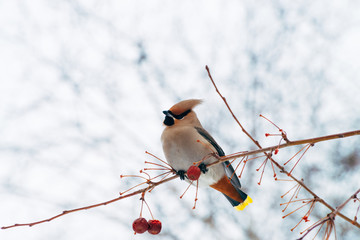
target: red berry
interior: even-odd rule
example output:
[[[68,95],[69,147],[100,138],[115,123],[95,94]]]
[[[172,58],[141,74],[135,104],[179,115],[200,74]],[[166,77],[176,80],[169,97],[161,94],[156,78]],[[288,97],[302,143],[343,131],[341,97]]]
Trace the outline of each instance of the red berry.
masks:
[[[139,234],[143,233],[149,229],[149,225],[146,219],[144,218],[139,218],[134,221],[132,226],[134,231],[136,232],[134,233],[139,233]]]
[[[200,168],[196,166],[192,165],[192,167],[191,165],[187,171],[187,175],[190,180],[194,181],[199,179],[201,172]]]
[[[155,235],[160,233],[162,225],[161,226],[161,221],[157,220],[149,220],[148,223],[149,227],[148,232],[151,234]]]

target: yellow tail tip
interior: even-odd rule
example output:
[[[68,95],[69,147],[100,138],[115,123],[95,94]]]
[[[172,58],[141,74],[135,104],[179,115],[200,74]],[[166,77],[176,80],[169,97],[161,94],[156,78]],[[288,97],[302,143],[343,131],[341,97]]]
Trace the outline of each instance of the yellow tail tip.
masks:
[[[247,196],[247,197],[244,202],[243,202],[236,206],[234,208],[238,211],[244,210],[247,205],[253,202],[250,196]]]

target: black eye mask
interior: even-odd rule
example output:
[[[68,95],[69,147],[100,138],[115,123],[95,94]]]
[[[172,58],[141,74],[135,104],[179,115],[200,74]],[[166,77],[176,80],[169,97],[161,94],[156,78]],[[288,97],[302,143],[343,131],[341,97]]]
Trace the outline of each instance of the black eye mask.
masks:
[[[171,111],[167,111],[170,115],[177,119],[181,119],[185,117],[187,114],[191,112],[191,109],[190,109],[186,111],[181,114],[177,115],[173,114]]]
[[[174,118],[179,119],[180,119],[184,118],[187,114],[191,112],[191,109],[190,109],[186,111],[181,114],[177,115],[174,114],[170,111],[163,111],[163,112],[166,116],[164,122],[164,124],[168,126],[172,126],[174,123]]]

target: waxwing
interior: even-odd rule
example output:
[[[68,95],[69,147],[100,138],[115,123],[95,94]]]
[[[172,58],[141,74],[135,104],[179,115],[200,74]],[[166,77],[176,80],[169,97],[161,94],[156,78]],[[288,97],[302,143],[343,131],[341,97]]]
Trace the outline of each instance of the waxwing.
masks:
[[[240,182],[232,166],[229,161],[214,165],[208,168],[205,166],[217,160],[213,153],[217,153],[220,156],[224,156],[225,153],[213,138],[202,126],[193,110],[194,107],[203,101],[196,99],[190,99],[179,102],[166,111],[163,111],[165,118],[164,123],[166,127],[162,133],[161,138],[163,149],[166,159],[182,180],[186,179],[186,170],[195,163],[201,161],[199,167],[202,172],[199,179],[199,186],[208,186],[224,194],[225,196],[236,210],[243,210],[252,200],[247,194],[242,191]]]

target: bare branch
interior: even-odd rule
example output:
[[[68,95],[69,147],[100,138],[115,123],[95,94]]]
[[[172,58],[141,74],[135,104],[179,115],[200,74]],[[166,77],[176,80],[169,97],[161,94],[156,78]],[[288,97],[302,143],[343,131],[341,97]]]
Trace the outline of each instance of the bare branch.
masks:
[[[355,193],[351,195],[348,199],[333,211],[326,217],[320,220],[314,224],[309,228],[306,231],[304,235],[300,238],[298,240],[304,239],[306,235],[311,232],[311,231],[319,226],[322,226],[325,222],[329,221],[334,220],[336,215],[339,215],[339,211],[350,201],[355,198],[356,198],[356,196],[360,191],[360,189],[358,189]]]
[[[285,148],[287,147],[300,145],[307,144],[314,144],[320,142],[326,141],[343,138],[349,137],[357,135],[360,135],[360,130],[354,130],[356,131],[352,131],[340,133],[329,135],[313,138],[304,139],[300,140],[293,141],[279,145],[276,145],[251,151],[240,152],[238,153],[227,155],[223,157],[220,157],[221,161],[226,161],[246,156],[253,155],[260,153],[268,152],[268,154],[277,148]]]
[[[259,142],[254,139],[244,128],[232,111],[229,105],[218,89],[212,77],[208,66],[205,66],[206,70],[211,81],[216,91],[224,102],[229,111],[232,115],[234,119],[238,124],[243,132],[252,140],[259,149],[257,153],[263,152],[281,171],[282,173],[286,174],[295,181],[299,184],[315,198],[319,200],[316,201],[320,202],[332,211],[336,210],[324,200],[322,199],[309,188],[305,184],[304,182],[300,180],[295,177],[276,161],[272,157],[271,151],[277,149],[275,148],[262,148]],[[281,145],[277,146],[277,148],[282,148],[284,147],[309,143],[313,144],[317,142],[340,138],[348,137],[349,136],[360,135],[360,129],[355,131],[338,134],[325,136],[323,137],[301,140],[293,142],[289,141]],[[345,220],[360,228],[360,224],[357,222],[352,220],[339,212],[337,214]],[[218,161],[224,161],[235,158],[241,157],[245,156],[241,153],[239,154],[231,155],[231,157],[225,160],[225,157]]]
[[[357,195],[360,191],[360,189],[359,189],[353,194],[343,203],[332,212],[332,213],[334,216],[334,217],[339,214],[339,213],[350,200],[355,199]]]
[[[49,222],[55,219],[68,214],[71,213],[79,211],[86,210],[113,203],[125,198],[126,198],[140,194],[145,193],[143,192],[149,191],[155,187],[159,185],[170,181],[179,177],[176,175],[174,176],[173,176],[158,182],[149,182],[149,186],[145,188],[141,189],[125,195],[120,196],[116,198],[103,202],[83,207],[69,210],[66,210],[61,213],[50,218],[35,222],[19,224],[15,224],[10,226],[5,226],[1,227],[1,229],[5,229],[22,226],[29,226],[29,227],[46,222]]]

